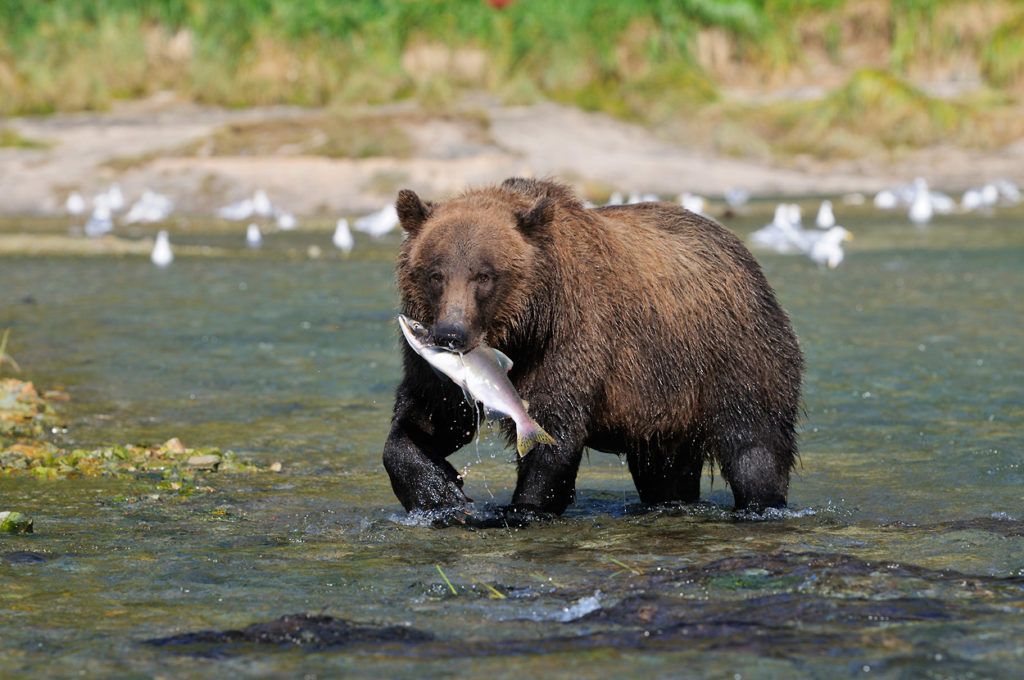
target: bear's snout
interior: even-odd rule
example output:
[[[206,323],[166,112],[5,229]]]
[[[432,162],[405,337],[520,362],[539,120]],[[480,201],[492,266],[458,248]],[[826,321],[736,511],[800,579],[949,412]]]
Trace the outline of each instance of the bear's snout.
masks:
[[[435,327],[433,333],[433,341],[435,345],[442,346],[455,351],[462,351],[467,349],[469,338],[469,333],[467,329],[456,325],[444,324]]]

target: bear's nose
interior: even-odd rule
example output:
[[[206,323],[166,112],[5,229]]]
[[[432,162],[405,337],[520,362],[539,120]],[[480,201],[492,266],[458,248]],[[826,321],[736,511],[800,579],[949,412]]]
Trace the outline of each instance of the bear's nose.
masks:
[[[468,343],[468,332],[464,329],[457,326],[447,325],[439,326],[434,329],[434,341],[436,345],[440,345],[452,350],[459,351],[464,350]]]

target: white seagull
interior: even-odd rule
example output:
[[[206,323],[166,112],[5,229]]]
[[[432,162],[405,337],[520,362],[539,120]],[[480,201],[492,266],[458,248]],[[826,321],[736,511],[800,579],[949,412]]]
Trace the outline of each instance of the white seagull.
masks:
[[[250,223],[247,228],[246,235],[246,243],[249,248],[259,248],[262,244],[262,235],[258,225],[254,223]]]
[[[816,239],[811,243],[808,252],[808,256],[821,267],[827,267],[834,270],[843,261],[844,255],[842,243],[853,238],[852,234],[842,226],[833,226],[823,233],[818,234]]]
[[[160,230],[157,235],[154,247],[151,253],[151,261],[156,265],[160,267],[164,267],[170,264],[174,258],[170,244],[167,230]]]
[[[880,209],[889,210],[896,208],[899,204],[899,198],[894,190],[885,189],[878,192],[875,196],[873,200],[875,206]]]
[[[293,214],[285,211],[279,211],[276,216],[276,223],[279,230],[284,231],[288,231],[295,230],[298,225],[297,220]]]
[[[254,213],[259,216],[264,217],[268,217],[272,215],[273,211],[273,207],[269,198],[265,191],[258,189],[254,194],[252,200]]]
[[[933,213],[932,199],[925,178],[919,177],[914,180],[914,193],[912,202],[910,206],[908,215],[910,220],[916,224],[921,225],[925,225],[932,219]]]
[[[366,233],[375,238],[382,237],[396,228],[399,224],[399,220],[396,208],[393,204],[389,204],[379,211],[375,213],[361,217],[354,222],[354,228],[358,231]]]
[[[792,254],[806,251],[806,237],[804,231],[790,220],[793,216],[792,204],[781,203],[776,206],[772,223],[750,234],[750,239],[753,244],[774,250],[781,254]]]
[[[706,201],[704,197],[686,192],[682,194],[678,197],[678,202],[684,209],[697,214],[704,215],[704,210],[706,206]]]
[[[1011,181],[1007,179],[997,179],[994,183],[1003,199],[1012,204],[1020,203],[1021,199],[1021,193],[1017,186]]]
[[[94,208],[92,214],[84,227],[85,235],[92,237],[99,237],[111,232],[113,229],[113,222],[111,218],[111,210],[105,194],[100,194],[94,200]]]
[[[982,194],[980,190],[976,188],[969,188],[964,193],[961,199],[961,209],[966,212],[970,212],[981,208],[983,204]]]
[[[816,218],[816,224],[819,228],[828,229],[835,226],[836,222],[831,201],[829,200],[823,200],[820,206]]]
[[[77,216],[84,214],[86,207],[86,202],[82,194],[76,191],[72,191],[68,196],[65,203],[65,208],[70,215]]]
[[[168,197],[146,189],[138,201],[133,204],[124,218],[125,224],[158,222],[165,220],[170,214],[174,205]]]
[[[789,223],[798,228],[802,227],[802,211],[799,205],[794,203],[787,204],[787,212]]]
[[[107,201],[109,207],[112,212],[118,212],[124,209],[125,205],[125,200],[121,189],[118,183],[114,182],[106,193]]]
[[[239,221],[247,219],[254,215],[262,217],[268,217],[274,214],[274,209],[267,194],[261,189],[257,189],[251,198],[247,198],[220,208],[217,213],[220,218]]]
[[[252,198],[246,198],[218,209],[217,215],[224,219],[239,221],[247,219],[252,216],[254,210]]]
[[[659,198],[656,194],[650,193],[642,193],[634,191],[629,194],[625,202],[630,205],[634,204],[652,202],[658,202]]]
[[[736,209],[745,205],[750,200],[750,195],[748,191],[744,189],[736,187],[727,189],[723,197],[730,208]]]
[[[349,228],[349,224],[348,220],[344,218],[340,218],[336,223],[336,227],[332,239],[334,246],[346,254],[350,253],[354,247],[354,239]]]
[[[1000,193],[996,185],[991,183],[987,183],[980,190],[981,197],[983,205],[987,207],[995,206],[999,201]]]

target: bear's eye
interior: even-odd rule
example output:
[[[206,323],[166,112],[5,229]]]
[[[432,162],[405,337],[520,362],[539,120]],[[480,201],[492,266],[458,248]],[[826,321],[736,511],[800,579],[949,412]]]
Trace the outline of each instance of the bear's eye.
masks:
[[[437,284],[442,283],[444,279],[444,275],[439,272],[435,272],[429,275],[429,282]]]
[[[475,277],[475,281],[478,283],[486,283],[491,280],[491,276],[486,273],[478,273]]]

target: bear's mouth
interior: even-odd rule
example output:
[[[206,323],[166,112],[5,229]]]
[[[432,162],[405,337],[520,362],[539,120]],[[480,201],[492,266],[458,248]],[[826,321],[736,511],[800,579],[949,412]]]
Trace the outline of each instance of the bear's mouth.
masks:
[[[468,353],[477,347],[482,343],[482,339],[478,337],[471,337],[469,333],[462,329],[455,329],[448,327],[433,327],[428,333],[427,340],[431,345],[451,352]]]
[[[478,340],[472,343],[468,342],[460,342],[447,338],[440,338],[435,336],[430,338],[430,344],[436,347],[447,351],[460,353],[464,354],[470,352],[481,344]]]

